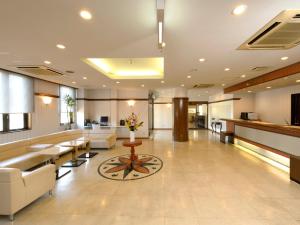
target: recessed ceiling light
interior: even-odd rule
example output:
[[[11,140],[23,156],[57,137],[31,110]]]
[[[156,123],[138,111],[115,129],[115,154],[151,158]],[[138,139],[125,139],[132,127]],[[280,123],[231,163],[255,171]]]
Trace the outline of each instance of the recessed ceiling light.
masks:
[[[83,77],[84,80],[88,79],[86,78],[88,77]]]
[[[297,83],[300,83],[300,80],[296,80]]]
[[[186,85],[182,84],[181,83],[181,87],[184,87]]]
[[[247,76],[244,74],[240,76],[242,77],[240,78],[245,78]]]
[[[120,81],[116,81],[116,84],[120,84]]]
[[[225,68],[224,71],[230,71],[230,68]]]
[[[284,61],[288,59],[290,57],[284,56],[286,57],[281,57],[281,60]]]
[[[65,46],[61,44],[57,44],[56,47],[60,49],[65,49],[66,47]]]
[[[142,83],[141,87],[145,87],[144,83],[143,85]]]
[[[235,7],[232,12],[233,15],[239,15],[243,14],[246,10],[247,9],[247,5],[240,5],[236,7]]]
[[[104,84],[101,86],[104,88],[107,86]]]
[[[200,57],[199,62],[203,62],[207,59],[204,58],[201,58]]]
[[[270,89],[273,88],[269,86],[265,88]]]
[[[44,63],[49,65],[50,64],[52,63],[49,61],[45,60]]]
[[[166,44],[164,41],[161,45],[163,49],[166,45]]]
[[[199,97],[202,95],[198,94]]]
[[[88,20],[92,19],[92,15],[89,11],[85,10],[81,10],[80,13],[80,15],[83,19]]]
[[[252,93],[251,89],[250,91],[249,89],[248,93]]]
[[[72,81],[72,84],[76,84],[76,82],[74,81]]]
[[[186,77],[189,79],[192,77],[189,75]]]
[[[166,82],[162,80],[161,83],[164,84]]]
[[[226,84],[222,84],[222,86],[226,86]]]

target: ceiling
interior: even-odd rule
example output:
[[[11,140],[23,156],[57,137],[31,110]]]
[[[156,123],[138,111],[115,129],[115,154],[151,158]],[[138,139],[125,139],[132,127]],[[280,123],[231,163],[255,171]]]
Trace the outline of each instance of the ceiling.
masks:
[[[0,67],[14,71],[14,65],[41,65],[45,60],[52,61],[51,67],[63,72],[70,70],[76,72],[60,77],[43,77],[48,80],[73,86],[88,88],[118,87],[127,88],[141,87],[148,88],[175,87],[183,84],[190,89],[194,84],[205,83],[217,85],[212,89],[221,88],[223,83],[228,86],[285,66],[300,61],[300,46],[287,50],[235,50],[246,40],[283,10],[288,9],[300,9],[300,1],[290,0],[245,0],[241,1],[231,0],[222,1],[218,0],[165,0],[164,40],[167,46],[162,50],[157,47],[158,36],[157,31],[156,0],[99,0],[95,1],[79,0],[58,0],[44,1],[28,0],[24,1],[16,0],[2,0],[0,4],[0,24],[1,28],[0,43]],[[164,71],[164,84],[159,80],[121,80],[119,84],[83,62],[81,58],[150,58],[164,57],[165,66]],[[232,9],[240,3],[248,5],[247,11],[243,15],[235,16],[231,14]],[[94,17],[89,21],[83,20],[79,15],[80,9],[88,9]],[[263,71],[251,72],[251,68],[263,66],[269,67]],[[57,43],[67,46],[64,50],[56,48]],[[288,56],[289,60],[283,61],[279,60],[284,56]],[[206,58],[205,62],[199,62],[198,58]],[[246,74],[246,78],[241,78],[242,74]],[[230,67],[230,71],[223,70]]]

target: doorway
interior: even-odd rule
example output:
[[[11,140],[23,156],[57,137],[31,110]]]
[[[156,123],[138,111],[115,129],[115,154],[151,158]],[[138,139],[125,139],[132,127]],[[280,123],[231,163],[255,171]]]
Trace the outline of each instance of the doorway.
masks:
[[[207,102],[189,102],[188,111],[188,128],[191,129],[207,129],[208,119],[207,117],[208,113],[208,106]]]

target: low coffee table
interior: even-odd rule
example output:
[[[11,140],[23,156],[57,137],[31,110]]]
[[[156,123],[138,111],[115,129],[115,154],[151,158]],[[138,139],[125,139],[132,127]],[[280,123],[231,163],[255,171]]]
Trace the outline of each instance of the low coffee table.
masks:
[[[54,147],[52,147],[45,149],[39,151],[39,154],[44,155],[51,157],[51,162],[56,165],[56,178],[57,180],[61,178],[71,172],[71,170],[63,171],[62,174],[60,168],[59,170],[59,165],[57,165],[56,161],[62,156],[71,152],[75,151],[74,148],[70,147],[52,146]]]
[[[87,159],[92,158],[98,154],[99,153],[94,152],[90,152],[90,139],[85,137],[82,137],[75,140],[79,141],[83,141],[85,146],[86,146],[86,150],[87,152],[82,154],[77,158],[80,158]]]
[[[85,146],[85,141],[79,140],[71,140],[73,141],[69,141],[58,144],[58,146],[66,147],[70,147],[74,148],[74,151],[72,151],[72,160],[64,164],[62,167],[78,167],[87,161],[88,160],[81,159],[77,159],[78,148],[83,146],[84,144]]]

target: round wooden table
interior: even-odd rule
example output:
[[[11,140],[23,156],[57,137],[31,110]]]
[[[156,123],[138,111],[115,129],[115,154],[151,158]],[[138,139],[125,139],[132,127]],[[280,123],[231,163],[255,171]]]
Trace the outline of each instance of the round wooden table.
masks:
[[[128,147],[132,148],[131,149],[131,153],[130,158],[131,161],[136,161],[138,160],[138,156],[135,153],[135,147],[141,145],[142,145],[142,141],[140,140],[135,140],[135,142],[130,142],[129,140],[125,140],[124,142],[123,140],[123,146]]]

